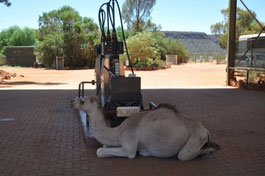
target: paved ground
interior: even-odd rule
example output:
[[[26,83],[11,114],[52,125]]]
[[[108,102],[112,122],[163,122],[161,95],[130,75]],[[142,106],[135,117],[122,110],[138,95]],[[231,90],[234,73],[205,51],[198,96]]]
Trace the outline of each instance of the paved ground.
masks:
[[[152,175],[219,175],[223,176],[232,175],[265,175],[265,107],[265,93],[235,89],[228,89],[225,85],[225,66],[208,64],[188,64],[180,66],[175,66],[171,69],[158,71],[144,72],[137,72],[142,78],[142,86],[146,89],[142,90],[145,107],[147,107],[148,102],[153,101],[157,103],[172,103],[183,113],[198,119],[211,131],[213,140],[219,144],[222,149],[210,156],[196,159],[188,162],[181,162],[174,158],[166,159],[139,156],[134,160],[119,158],[100,159],[96,157],[96,150],[100,145],[92,139],[88,145],[85,144],[77,112],[69,107],[69,101],[77,95],[76,87],[80,81],[89,80],[93,75],[93,70],[82,70],[62,71],[38,69],[24,69],[4,68],[10,71],[25,75],[0,84],[0,175],[16,175],[20,176],[37,175],[89,175],[93,176],[118,175],[137,175],[141,176]],[[87,90],[86,95],[95,94],[94,90]],[[2,121],[7,118],[13,118],[15,121]],[[192,89],[183,89],[187,87]]]
[[[139,156],[134,160],[119,158],[100,159],[96,157],[96,150],[99,145],[93,140],[86,146],[83,139],[83,135],[81,130],[77,112],[69,107],[69,101],[76,96],[76,90],[0,90],[0,118],[14,118],[16,121],[6,122],[0,122],[0,175],[17,175],[21,176],[38,175],[89,175],[93,176],[118,175],[144,175],[204,175],[220,175],[224,176],[231,175],[265,175],[265,110],[264,106],[265,102],[265,96],[264,92],[258,92],[234,89],[155,89],[149,90],[147,89],[142,91],[146,108],[148,102],[152,100],[158,103],[169,102],[174,104],[181,112],[198,119],[211,131],[213,139],[223,148],[218,152],[207,158],[198,158],[192,161],[182,162],[174,158],[166,159]],[[94,91],[90,90],[86,94],[94,94]]]
[[[202,64],[185,64],[181,65],[173,66],[169,69],[154,71],[135,71],[136,75],[141,77],[142,81],[142,88],[201,88],[209,87],[212,88],[225,88],[226,73],[224,64],[219,65],[208,63],[204,63]],[[0,69],[13,73],[17,73],[17,75],[23,75],[24,77],[19,76],[14,79],[10,80],[0,83],[0,90],[7,89],[9,90],[12,89],[16,90],[19,89],[76,89],[78,85],[81,81],[88,81],[94,79],[94,69],[78,70],[61,70],[25,68],[0,67]],[[93,89],[96,87],[87,84],[86,88]],[[126,75],[130,73],[130,71],[126,71]]]

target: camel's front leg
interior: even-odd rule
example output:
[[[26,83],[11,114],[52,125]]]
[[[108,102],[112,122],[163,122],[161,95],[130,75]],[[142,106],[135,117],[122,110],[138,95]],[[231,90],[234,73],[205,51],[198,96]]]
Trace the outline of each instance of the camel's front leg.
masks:
[[[135,158],[138,146],[138,141],[136,137],[135,139],[135,131],[132,131],[132,129],[128,130],[127,130],[120,132],[120,138],[119,138],[121,146],[119,147],[108,146],[106,149],[106,147],[100,148],[97,151],[97,156],[100,157],[127,157],[131,159]],[[128,140],[129,139],[131,140]],[[133,139],[135,140],[132,140]]]
[[[135,158],[136,154],[136,150],[138,149],[128,149],[124,147],[120,147],[118,148],[99,148],[97,151],[97,156],[100,157],[127,157],[131,159]]]

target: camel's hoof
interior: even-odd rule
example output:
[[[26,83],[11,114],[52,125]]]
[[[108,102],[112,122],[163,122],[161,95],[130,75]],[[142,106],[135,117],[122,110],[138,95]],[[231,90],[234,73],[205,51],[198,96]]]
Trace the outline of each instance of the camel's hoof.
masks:
[[[104,148],[99,148],[97,151],[97,157],[101,157],[100,158],[104,157]]]

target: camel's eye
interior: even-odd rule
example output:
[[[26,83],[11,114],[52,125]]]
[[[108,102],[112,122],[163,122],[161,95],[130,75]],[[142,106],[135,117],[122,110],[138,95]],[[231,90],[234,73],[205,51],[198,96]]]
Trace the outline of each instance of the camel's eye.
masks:
[[[84,103],[84,101],[82,100],[80,100],[80,105],[83,105]]]

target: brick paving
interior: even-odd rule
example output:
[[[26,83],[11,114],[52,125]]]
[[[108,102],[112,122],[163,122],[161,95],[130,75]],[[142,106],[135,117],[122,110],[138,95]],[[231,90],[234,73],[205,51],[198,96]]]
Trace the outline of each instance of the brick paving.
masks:
[[[179,111],[200,120],[211,132],[213,140],[219,144],[222,149],[210,156],[198,158],[194,160],[186,162],[179,161],[175,158],[164,159],[139,156],[132,160],[124,158],[113,158],[101,159],[96,157],[96,150],[99,145],[93,140],[87,145],[85,144],[77,112],[69,107],[69,101],[76,96],[77,92],[73,90],[0,90],[0,119],[9,118],[14,118],[16,121],[0,122],[0,175],[17,175],[21,176],[40,175],[89,175],[93,176],[118,175],[126,176],[147,175],[219,175],[223,176],[232,175],[265,175],[265,110],[264,106],[265,102],[265,93],[234,89],[151,89],[142,91],[146,108],[149,101],[153,101],[157,103],[170,103],[175,104]],[[86,94],[94,94],[94,91],[90,90]]]

